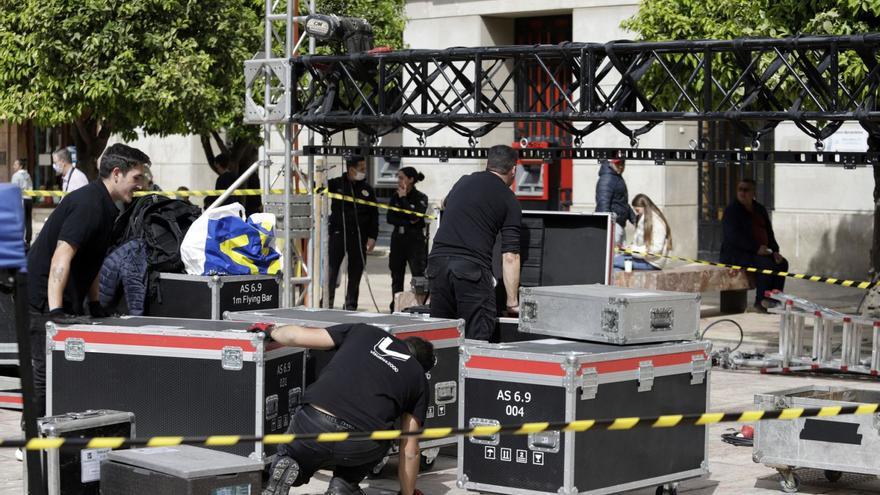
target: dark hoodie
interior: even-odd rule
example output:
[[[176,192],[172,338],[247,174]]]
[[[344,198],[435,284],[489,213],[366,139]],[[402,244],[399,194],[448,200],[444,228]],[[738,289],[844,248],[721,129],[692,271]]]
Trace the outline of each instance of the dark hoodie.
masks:
[[[616,222],[622,227],[625,227],[627,220],[634,224],[636,223],[636,214],[629,204],[627,187],[625,182],[621,175],[614,169],[608,160],[601,160],[601,166],[599,172],[599,178],[596,188],[596,212],[614,212],[617,216]]]

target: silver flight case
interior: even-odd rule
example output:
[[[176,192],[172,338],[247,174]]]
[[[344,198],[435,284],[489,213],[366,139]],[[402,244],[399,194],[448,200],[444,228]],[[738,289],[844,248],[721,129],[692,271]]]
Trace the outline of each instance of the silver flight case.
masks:
[[[753,461],[777,469],[782,476],[780,483],[784,491],[791,493],[797,491],[800,482],[793,470],[798,467],[824,470],[829,481],[836,481],[843,472],[876,475],[880,475],[880,417],[876,414],[860,414],[829,417],[815,417],[790,420],[773,420],[756,422],[754,435]],[[755,395],[755,403],[763,410],[849,406],[880,403],[880,391],[815,385],[808,385],[803,387]]]
[[[520,288],[520,332],[530,333],[588,341],[616,344],[628,344],[692,340],[699,338],[700,294],[626,288],[596,284]]]

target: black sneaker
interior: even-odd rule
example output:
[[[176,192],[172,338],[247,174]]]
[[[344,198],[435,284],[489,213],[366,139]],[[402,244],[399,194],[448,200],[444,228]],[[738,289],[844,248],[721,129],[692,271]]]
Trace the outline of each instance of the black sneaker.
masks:
[[[299,467],[296,461],[289,457],[281,457],[272,469],[269,479],[267,487],[262,491],[262,495],[288,495],[299,474]]]

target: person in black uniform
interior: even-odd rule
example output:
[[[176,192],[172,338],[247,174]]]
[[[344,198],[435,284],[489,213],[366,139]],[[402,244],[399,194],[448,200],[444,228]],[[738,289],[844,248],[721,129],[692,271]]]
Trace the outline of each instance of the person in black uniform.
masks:
[[[323,329],[288,325],[277,327],[270,324],[256,323],[250,329],[285,346],[337,351],[316,382],[307,389],[300,406],[292,416],[288,433],[309,433],[389,430],[398,419],[402,431],[420,430],[425,420],[429,398],[429,387],[426,376],[435,364],[433,344],[415,336],[402,340],[377,327],[364,324],[342,324]],[[325,495],[363,494],[358,485],[385,456],[390,446],[389,441],[359,440],[325,443],[308,440],[298,440],[292,443],[280,445],[264,495],[288,495],[290,487],[305,484],[318,469],[333,469],[333,475]],[[398,470],[401,495],[418,494],[415,485],[421,459],[417,437],[403,437],[400,441],[400,462]]]
[[[393,295],[403,291],[406,266],[408,263],[412,277],[423,277],[425,268],[427,252],[424,217],[395,211],[388,209],[387,220],[394,228],[391,238],[389,261],[392,281],[392,296],[391,311],[394,311]],[[423,180],[425,176],[412,167],[403,167],[398,172],[398,189],[389,202],[390,206],[425,214],[428,206],[428,196],[414,188],[415,184]]]
[[[40,406],[40,417],[45,413],[45,346],[47,321],[62,321],[72,315],[84,315],[83,301],[88,300],[88,310],[92,317],[108,316],[98,301],[99,272],[110,244],[114,222],[119,212],[114,202],[131,203],[134,192],[140,190],[144,181],[144,167],[150,163],[149,157],[137,149],[121,144],[115,144],[105,150],[99,162],[99,179],[70,193],[50,215],[28,254],[28,276],[31,344],[36,393]]]
[[[378,234],[378,211],[376,207],[359,204],[349,200],[333,199],[329,221],[329,263],[330,277],[329,306],[333,308],[339,271],[343,258],[347,255],[348,281],[345,297],[344,310],[356,310],[358,305],[359,283],[365,266],[366,254],[373,251]],[[329,192],[372,202],[377,202],[372,188],[366,181],[366,164],[363,156],[348,156],[346,160],[346,172],[341,176],[328,181]]]
[[[426,275],[429,280],[431,316],[445,318],[464,318],[466,338],[488,340],[494,330],[496,310],[495,281],[492,272],[493,250],[497,235],[501,232],[501,248],[503,259],[503,281],[507,297],[506,306],[509,313],[519,313],[518,292],[520,269],[520,241],[521,207],[510,187],[514,179],[517,152],[509,146],[497,145],[489,149],[486,170],[462,177],[453,187],[445,200],[445,207],[428,261]]]

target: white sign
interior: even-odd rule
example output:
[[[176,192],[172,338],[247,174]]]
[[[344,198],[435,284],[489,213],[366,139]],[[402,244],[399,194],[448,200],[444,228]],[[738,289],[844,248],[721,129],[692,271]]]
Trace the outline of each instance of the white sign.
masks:
[[[446,406],[444,405],[439,405],[437,411],[438,409],[438,416],[445,416],[446,414]]]
[[[522,449],[517,449],[516,454],[516,462],[519,463],[527,464],[528,462],[528,453],[526,450]]]
[[[496,458],[496,448],[493,446],[485,446],[484,457],[488,460],[495,460]]]
[[[98,449],[83,449],[81,452],[81,483],[85,483],[94,482],[100,480],[100,465],[102,460],[104,460],[112,449],[108,448],[102,448]]]
[[[536,465],[540,466],[544,465],[544,453],[542,452],[533,452],[532,455],[532,460],[534,465]]]
[[[510,462],[512,459],[512,449],[508,448],[501,448],[500,451],[500,459],[501,461]]]

